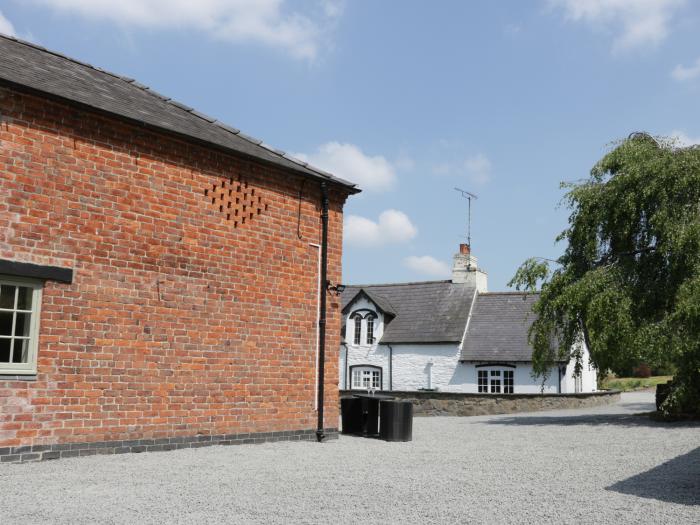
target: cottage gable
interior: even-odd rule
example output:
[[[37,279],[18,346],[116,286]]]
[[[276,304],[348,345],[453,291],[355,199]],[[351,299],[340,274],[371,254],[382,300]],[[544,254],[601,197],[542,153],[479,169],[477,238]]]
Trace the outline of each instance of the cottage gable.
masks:
[[[343,312],[345,313],[362,292],[383,311],[390,308],[394,316],[388,321],[383,336],[379,342],[383,344],[408,343],[461,342],[463,336],[468,313],[476,288],[465,283],[453,283],[449,281],[432,281],[427,282],[348,286],[343,293]]]

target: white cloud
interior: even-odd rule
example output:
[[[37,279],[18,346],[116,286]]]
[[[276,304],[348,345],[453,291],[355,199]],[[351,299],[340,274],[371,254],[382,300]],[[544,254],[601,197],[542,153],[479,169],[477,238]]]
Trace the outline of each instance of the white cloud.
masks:
[[[12,23],[0,12],[0,33],[10,36],[16,36],[16,32]]]
[[[669,136],[671,139],[675,141],[678,146],[683,147],[687,147],[700,144],[700,137],[694,137],[690,136],[686,133],[680,130],[673,130]]]
[[[112,21],[127,26],[181,30],[192,29],[204,32],[217,39],[234,42],[253,42],[284,49],[296,58],[314,60],[318,55],[324,35],[334,20],[342,14],[342,0],[324,0],[317,5],[317,11],[312,15],[284,8],[286,0],[65,0],[32,0],[38,3],[62,12],[79,14],[87,18]]]
[[[442,162],[433,166],[431,170],[434,175],[441,176],[459,176],[464,177],[471,183],[482,186],[490,182],[492,173],[492,163],[489,158],[480,153],[467,158],[460,162]]]
[[[453,168],[450,164],[446,162],[442,162],[432,167],[432,174],[440,176],[445,176],[449,175],[453,172]]]
[[[412,171],[415,167],[416,163],[415,163],[414,159],[402,153],[393,163],[397,170],[404,171]]]
[[[414,271],[423,275],[427,275],[435,277],[446,277],[450,275],[450,269],[447,264],[432,257],[427,255],[425,256],[410,256],[404,259],[404,265]]]
[[[511,24],[506,24],[504,28],[504,32],[507,36],[514,37],[518,35],[522,32],[522,25],[514,23],[509,23]]]
[[[478,154],[465,160],[464,166],[469,176],[470,181],[478,185],[483,185],[487,183],[491,180],[492,163],[487,157],[482,154]]]
[[[672,78],[678,81],[682,81],[691,80],[700,76],[700,58],[698,58],[693,64],[687,67],[680,64],[675,66],[671,73]]]
[[[562,9],[569,20],[586,22],[596,30],[613,30],[616,35],[613,42],[613,52],[619,52],[650,45],[658,45],[668,36],[670,23],[677,10],[685,5],[686,0],[547,0],[550,6]]]
[[[344,227],[344,238],[348,244],[367,247],[396,243],[401,243],[409,241],[417,235],[417,230],[405,213],[390,208],[380,214],[377,222],[357,215],[349,215],[345,218]]]
[[[385,191],[390,189],[395,185],[396,179],[395,168],[382,156],[370,156],[365,154],[355,145],[346,143],[330,142],[319,147],[316,153],[310,154],[293,154],[298,158],[342,178],[358,184],[361,189],[372,191]]]

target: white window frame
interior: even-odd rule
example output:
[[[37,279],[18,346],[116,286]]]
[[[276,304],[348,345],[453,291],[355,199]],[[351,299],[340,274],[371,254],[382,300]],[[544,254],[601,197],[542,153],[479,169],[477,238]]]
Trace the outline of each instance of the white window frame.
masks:
[[[515,390],[515,368],[500,366],[481,366],[476,369],[476,379],[477,393],[492,394],[512,394]],[[506,373],[511,373],[512,383],[507,386],[512,388],[512,392],[506,392]],[[480,375],[485,375],[485,384],[480,384],[479,379]]]
[[[515,381],[515,370],[513,369],[504,368],[502,372],[502,393],[506,394],[510,394],[514,393]],[[507,387],[511,392],[506,392]],[[508,379],[505,375],[509,373]]]
[[[489,393],[489,370],[482,368],[477,370],[477,393]],[[485,378],[481,377],[485,375]]]
[[[351,389],[356,390],[382,390],[382,379],[383,371],[380,367],[369,365],[355,365],[351,367]],[[369,384],[365,383],[364,379],[368,379]]]
[[[26,313],[30,313],[30,325],[28,333],[28,354],[26,363],[0,363],[0,375],[33,375],[37,373],[37,361],[39,330],[43,282],[35,279],[11,277],[0,276],[0,285],[6,285],[18,287],[32,288],[32,305],[30,310],[17,310],[17,301],[18,293],[16,289],[15,294],[13,309],[6,309],[0,308],[1,312]],[[0,335],[1,339],[8,339],[17,341],[23,339],[16,339],[14,335],[14,322],[15,317],[13,315],[13,320],[12,333],[8,336]]]
[[[352,317],[354,323],[353,332],[353,344],[356,346],[361,345],[362,339],[362,324],[363,318],[360,313],[355,313]]]
[[[374,334],[376,329],[377,321],[377,317],[374,313],[370,313],[365,316],[365,319],[366,343],[369,345],[373,345],[376,339]]]
[[[491,369],[489,373],[489,392],[496,394],[502,394],[502,369]]]

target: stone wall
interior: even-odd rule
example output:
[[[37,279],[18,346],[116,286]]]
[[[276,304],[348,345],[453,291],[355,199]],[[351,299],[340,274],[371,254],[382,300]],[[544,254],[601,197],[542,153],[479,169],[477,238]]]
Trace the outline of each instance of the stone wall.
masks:
[[[422,391],[394,391],[381,393],[403,400],[410,400],[414,406],[414,416],[470,416],[540,411],[545,410],[582,408],[617,403],[620,399],[620,391],[603,391],[591,393],[571,394],[481,394],[453,393]],[[343,390],[340,395],[351,395],[357,391]]]

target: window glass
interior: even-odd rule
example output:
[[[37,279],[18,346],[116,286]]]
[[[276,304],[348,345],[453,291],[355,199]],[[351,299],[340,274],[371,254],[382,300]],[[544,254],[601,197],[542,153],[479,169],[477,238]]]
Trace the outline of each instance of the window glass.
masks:
[[[19,310],[31,310],[32,306],[32,301],[33,289],[26,287],[18,287],[17,308]]]
[[[13,355],[12,362],[15,363],[27,363],[29,358],[29,339],[20,340],[14,339]]]
[[[4,339],[0,338],[0,363],[6,363],[10,362],[10,357],[12,339]]]
[[[478,370],[478,392],[483,393],[488,393],[488,371],[484,370]]]
[[[357,368],[353,370],[352,377],[352,388],[360,388],[361,386],[361,370]]]
[[[15,286],[8,285],[2,284],[4,285],[0,285],[0,309],[14,309],[15,290]]]
[[[505,370],[503,373],[503,393],[513,393],[514,389],[514,372],[511,370]]]
[[[367,324],[367,344],[373,344],[374,342],[374,328],[375,318],[373,315],[369,315],[366,320]]]
[[[12,332],[13,312],[8,312],[0,311],[0,336],[11,336]]]
[[[31,313],[15,313],[15,328],[14,335],[17,337],[29,337],[30,319]]]
[[[359,314],[354,317],[354,344],[359,345],[361,342],[361,334],[362,318]]]

